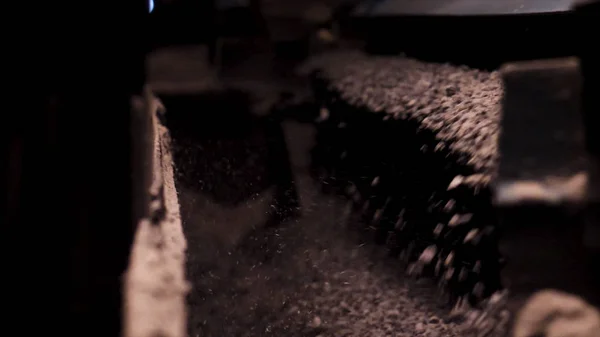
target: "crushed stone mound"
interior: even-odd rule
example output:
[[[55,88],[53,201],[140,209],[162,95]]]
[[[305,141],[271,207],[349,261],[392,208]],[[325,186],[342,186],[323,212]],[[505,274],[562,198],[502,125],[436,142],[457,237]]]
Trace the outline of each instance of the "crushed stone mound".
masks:
[[[319,141],[313,152],[313,174],[324,181],[325,188],[345,194],[351,201],[353,210],[362,216],[364,231],[374,236],[376,242],[387,246],[391,254],[404,260],[407,274],[433,278],[449,297],[458,315],[470,315],[467,303],[480,307],[493,307],[493,312],[482,326],[480,319],[472,319],[478,333],[492,328],[497,330],[506,323],[506,312],[500,303],[504,301],[500,276],[502,265],[498,247],[497,228],[491,201],[491,183],[495,177],[498,157],[497,144],[503,90],[499,74],[445,64],[427,63],[401,56],[374,56],[355,51],[338,51],[317,56],[306,63],[300,71],[310,74],[316,98],[321,106],[317,123]]]
[[[422,127],[434,132],[439,143],[438,149],[446,147],[460,156],[461,162],[472,167],[480,173],[494,174],[497,161],[497,142],[501,110],[501,99],[503,92],[500,76],[497,72],[488,72],[447,64],[427,63],[405,57],[370,56],[357,51],[339,51],[321,55],[308,61],[303,67],[304,72],[317,71],[319,78],[326,80],[329,90],[337,92],[344,101],[358,108],[364,108],[375,113],[384,113],[383,118],[389,118],[418,121]]]

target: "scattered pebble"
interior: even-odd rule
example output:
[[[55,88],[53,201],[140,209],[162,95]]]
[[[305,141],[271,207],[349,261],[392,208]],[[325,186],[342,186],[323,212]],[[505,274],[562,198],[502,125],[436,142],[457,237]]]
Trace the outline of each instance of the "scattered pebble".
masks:
[[[321,327],[322,322],[320,317],[316,316],[315,316],[312,321],[309,325],[309,326],[313,328],[317,328]]]

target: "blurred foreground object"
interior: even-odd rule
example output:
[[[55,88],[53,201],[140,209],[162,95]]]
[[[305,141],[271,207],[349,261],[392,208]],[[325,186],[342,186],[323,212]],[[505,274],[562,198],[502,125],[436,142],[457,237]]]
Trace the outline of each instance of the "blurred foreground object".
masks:
[[[502,130],[499,140],[500,161],[494,188],[494,202],[499,218],[502,235],[500,249],[507,262],[503,275],[503,282],[513,294],[510,305],[512,310],[520,309],[514,328],[515,337],[536,336],[598,336],[600,332],[597,310],[584,303],[578,296],[595,305],[600,303],[598,287],[598,253],[600,249],[598,206],[599,175],[598,154],[590,142],[597,132],[600,125],[592,120],[597,113],[594,108],[597,104],[589,97],[598,95],[596,61],[591,61],[592,51],[580,46],[576,57],[514,62],[506,63],[501,69],[505,93],[503,100]],[[581,23],[589,23],[588,8],[579,8]],[[541,291],[549,288],[557,291]]]
[[[135,116],[133,134],[137,136],[134,143],[135,163],[144,165],[136,168],[139,175],[144,177],[144,183],[137,192],[144,204],[136,230],[124,286],[124,313],[125,321],[123,337],[151,337],[155,336],[174,337],[182,337],[186,335],[187,316],[185,299],[189,286],[186,281],[184,271],[186,241],[182,230],[179,203],[175,186],[170,136],[168,131],[158,118],[166,112],[159,98],[154,95],[147,85],[143,94],[133,99]]]
[[[600,312],[595,308],[587,303],[579,297],[555,290],[543,290],[533,295],[517,315],[516,322],[513,331],[512,337],[531,337],[535,336],[556,337],[596,337],[600,335]]]

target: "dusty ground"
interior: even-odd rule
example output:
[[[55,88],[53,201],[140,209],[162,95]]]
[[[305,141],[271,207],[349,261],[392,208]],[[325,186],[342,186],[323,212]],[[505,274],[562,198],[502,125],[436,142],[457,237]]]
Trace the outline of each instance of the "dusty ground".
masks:
[[[215,202],[206,203],[207,196],[179,184],[183,224],[188,244],[187,275],[193,286],[189,299],[189,336],[433,336],[458,336],[458,326],[442,319],[447,312],[440,304],[435,287],[425,284],[418,284],[400,274],[399,261],[387,259],[384,250],[370,244],[370,238],[347,228],[348,219],[344,200],[321,194],[316,183],[309,178],[307,155],[311,146],[311,127],[287,122],[284,128],[291,153],[293,170],[300,196],[302,216],[275,227],[250,231],[257,221],[253,208],[259,207],[256,200],[237,207],[221,207],[220,212]],[[231,242],[218,242],[206,235],[207,228],[212,232],[220,228],[221,236],[238,235],[243,228],[241,219],[245,219],[248,236],[237,244]],[[231,217],[236,218],[236,230],[226,222]]]

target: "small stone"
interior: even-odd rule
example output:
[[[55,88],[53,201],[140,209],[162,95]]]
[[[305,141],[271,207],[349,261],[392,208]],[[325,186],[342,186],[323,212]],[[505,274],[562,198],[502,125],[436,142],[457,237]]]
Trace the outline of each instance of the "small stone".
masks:
[[[457,91],[457,88],[453,87],[447,87],[445,91],[447,97],[451,97],[455,95]]]
[[[318,122],[322,122],[328,119],[330,114],[329,115],[329,111],[326,107],[322,107],[320,110],[318,121]]]
[[[437,239],[442,232],[444,228],[444,224],[440,223],[438,223],[435,228],[433,232],[434,235]]]
[[[455,208],[456,202],[454,199],[450,199],[445,205],[444,207],[444,211],[447,213],[448,213],[452,212]]]
[[[431,245],[424,250],[419,258],[419,262],[420,262],[427,265],[428,264],[433,260],[436,255],[437,251],[437,247],[435,245]]]
[[[453,251],[449,253],[444,262],[445,267],[449,267],[453,262],[454,258],[454,253]]]
[[[415,325],[415,331],[420,333],[421,332],[425,331],[425,325],[422,323],[420,322]]]
[[[388,310],[386,313],[386,315],[392,318],[396,318],[400,316],[400,312],[396,309],[391,309],[393,310]]]
[[[483,297],[485,287],[484,287],[483,283],[479,282],[475,284],[475,285],[472,292],[473,295],[479,298]]]
[[[454,268],[450,268],[446,271],[445,275],[445,279],[449,281],[454,275]]]
[[[299,307],[297,306],[293,306],[289,308],[288,311],[289,314],[296,314],[300,312]]]
[[[467,223],[472,220],[473,214],[468,213],[470,214],[455,214],[450,220],[448,224],[449,227],[456,227]]]
[[[380,209],[376,210],[373,217],[372,222],[375,225],[377,225],[383,214],[383,209]]]
[[[467,243],[475,238],[479,233],[479,229],[473,229],[468,232],[463,241],[463,243]]]
[[[456,188],[457,187],[461,184],[462,184],[465,178],[463,176],[459,175],[458,175],[454,177],[454,178],[451,182],[447,188],[447,190],[451,190]]]
[[[435,152],[438,152],[444,150],[445,146],[445,143],[441,141],[438,143],[437,143],[434,149]]]
[[[458,278],[459,282],[463,282],[467,279],[468,275],[468,272],[465,267],[462,267],[460,270]]]
[[[435,267],[434,272],[436,277],[438,277],[440,275],[442,266],[442,261],[440,260],[438,260]]]
[[[319,328],[322,324],[321,318],[319,316],[315,316],[309,325],[310,327],[315,328]]]

